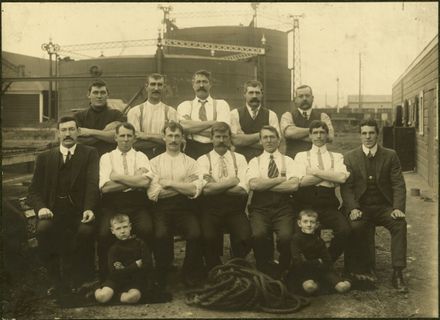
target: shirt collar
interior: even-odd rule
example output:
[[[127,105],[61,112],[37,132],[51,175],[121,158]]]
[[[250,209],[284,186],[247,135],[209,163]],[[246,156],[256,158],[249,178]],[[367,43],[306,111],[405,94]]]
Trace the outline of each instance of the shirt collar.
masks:
[[[207,101],[208,104],[212,104],[212,100],[213,100],[211,96],[210,95],[204,100],[200,99],[196,96],[194,100],[196,103],[199,103],[199,99],[201,101]]]
[[[250,115],[251,115],[253,114],[252,109],[248,104],[247,102],[246,105],[246,106]],[[261,108],[261,104],[257,107],[256,111],[257,110],[256,114],[257,116]]]
[[[311,150],[313,153],[317,153],[319,149],[321,153],[322,154],[326,152],[327,152],[327,148],[326,145],[321,146],[323,147],[318,147],[312,144],[312,146]]]
[[[162,101],[160,101],[156,104],[153,104],[147,100],[146,103],[147,107],[148,106],[156,107],[161,105],[162,103]]]
[[[117,148],[114,150],[117,154],[118,154],[122,155],[123,153],[122,151]],[[128,155],[135,152],[135,151],[132,147],[130,150],[125,153]]]
[[[216,158],[220,158],[222,156],[213,149],[211,152],[211,155]],[[229,153],[229,149],[223,156],[225,159]]]
[[[267,158],[270,158],[270,155],[273,155],[275,159],[276,157],[277,159],[280,155],[281,157],[281,154],[278,149],[276,151],[272,153],[272,154],[264,150],[262,155]]]
[[[371,153],[374,157],[378,149],[378,147],[377,142],[374,147],[370,149],[366,147],[363,144],[362,147],[363,151],[366,156],[367,156],[370,151]]]
[[[74,153],[76,149],[76,144],[70,148],[67,148],[60,144],[60,151],[64,156],[68,156],[67,155],[70,150],[71,155],[74,155]]]
[[[303,117],[303,112],[306,112],[307,113],[307,117],[309,120],[310,116],[311,112],[312,112],[312,108],[310,108],[306,110],[304,110],[300,108],[298,108],[298,110]]]

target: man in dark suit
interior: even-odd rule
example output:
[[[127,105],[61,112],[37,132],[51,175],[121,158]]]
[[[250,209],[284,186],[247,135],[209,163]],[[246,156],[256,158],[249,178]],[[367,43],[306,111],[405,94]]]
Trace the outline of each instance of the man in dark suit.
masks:
[[[392,284],[399,292],[406,292],[407,288],[403,279],[402,271],[406,266],[407,236],[407,224],[405,218],[406,188],[399,160],[396,151],[377,145],[379,130],[376,120],[369,119],[361,122],[360,127],[362,146],[347,153],[344,157],[346,166],[351,175],[341,187],[341,192],[345,208],[349,217],[353,238],[347,250],[347,257],[357,261],[364,261],[367,243],[366,231],[369,225],[378,225],[383,226],[391,232],[391,256],[393,269]]]
[[[37,215],[37,235],[40,257],[48,272],[48,277],[51,282],[48,291],[49,295],[69,289],[74,292],[80,285],[94,277],[94,224],[95,216],[94,211],[99,200],[98,177],[98,154],[95,148],[83,145],[77,144],[79,129],[74,117],[62,117],[58,124],[60,146],[40,154],[37,158],[34,174],[29,190],[29,201]]]

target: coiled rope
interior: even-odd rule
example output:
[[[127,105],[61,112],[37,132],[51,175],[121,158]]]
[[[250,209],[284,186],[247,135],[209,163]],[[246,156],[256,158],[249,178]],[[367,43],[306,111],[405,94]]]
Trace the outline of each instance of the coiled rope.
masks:
[[[235,258],[222,265],[214,267],[208,274],[207,284],[203,288],[189,291],[186,295],[185,303],[189,305],[193,305],[206,308],[220,310],[257,310],[272,313],[293,313],[310,304],[310,300],[306,298],[289,293],[284,284],[280,281],[275,280],[263,273],[258,271],[246,260],[239,258]]]

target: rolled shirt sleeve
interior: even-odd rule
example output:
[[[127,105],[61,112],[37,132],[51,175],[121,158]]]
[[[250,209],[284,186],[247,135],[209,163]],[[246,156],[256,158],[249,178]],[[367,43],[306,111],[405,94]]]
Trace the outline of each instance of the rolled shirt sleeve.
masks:
[[[110,159],[109,153],[106,153],[101,156],[99,166],[99,188],[101,191],[102,187],[108,182],[111,181],[110,176],[112,171],[112,167]]]
[[[281,116],[280,123],[280,129],[283,136],[284,136],[285,132],[285,131],[288,127],[293,125],[293,120],[292,115],[290,112],[286,112]]]

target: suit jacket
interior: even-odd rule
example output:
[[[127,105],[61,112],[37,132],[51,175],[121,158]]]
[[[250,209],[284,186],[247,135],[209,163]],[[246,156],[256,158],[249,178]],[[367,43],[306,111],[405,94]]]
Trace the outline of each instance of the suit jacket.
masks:
[[[85,145],[77,144],[74,154],[71,159],[72,163],[72,175],[68,193],[74,206],[81,213],[86,210],[94,210],[98,203],[100,195],[98,186],[99,176],[99,158],[96,149]],[[38,155],[32,180],[29,190],[28,202],[38,215],[40,208],[46,208],[53,209],[57,192],[57,185],[59,170],[59,165],[62,155],[58,146]]]
[[[394,209],[399,209],[404,213],[406,206],[406,188],[404,179],[401,170],[400,162],[396,153],[394,150],[385,148],[378,145],[378,149],[376,155],[376,177],[377,186],[389,204]],[[349,177],[345,183],[341,185],[341,194],[345,208],[349,211],[356,208],[361,209],[359,201],[367,188],[367,171],[362,146],[350,151],[344,155],[344,162],[347,168],[350,173]]]

